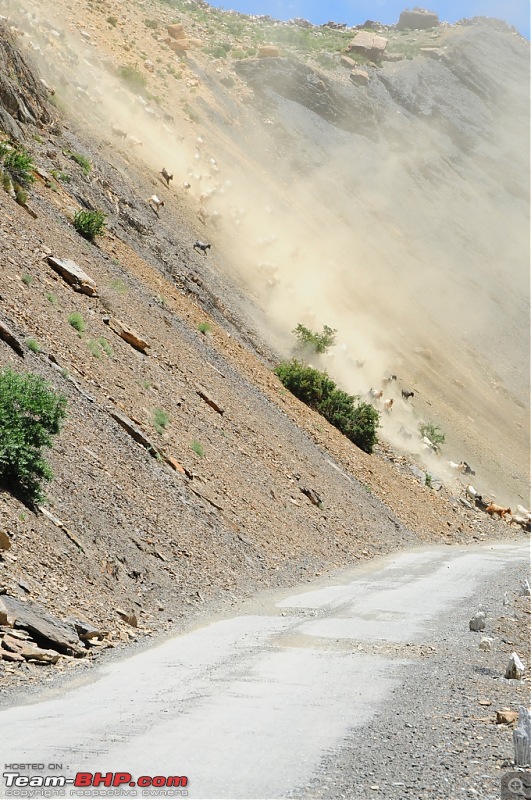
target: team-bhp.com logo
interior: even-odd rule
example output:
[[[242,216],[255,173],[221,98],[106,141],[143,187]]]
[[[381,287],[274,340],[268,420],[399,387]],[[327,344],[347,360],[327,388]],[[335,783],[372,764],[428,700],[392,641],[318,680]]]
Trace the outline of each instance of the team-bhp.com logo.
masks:
[[[108,789],[124,789],[129,786],[133,790],[137,787],[144,790],[141,795],[154,797],[169,796],[188,796],[188,791],[174,791],[188,785],[188,778],[184,776],[141,776],[135,779],[130,772],[109,772],[105,773],[97,772],[78,772],[72,779],[62,775],[22,775],[19,771],[3,772],[7,796],[29,797],[43,793],[37,790],[54,789],[58,790],[70,788],[91,790],[96,789],[103,790],[101,796],[111,794]],[[98,796],[98,792],[88,791],[91,796]],[[85,793],[75,791],[76,795]],[[134,790],[131,795],[137,795]],[[157,790],[155,793],[149,790]]]
[[[502,777],[501,791],[501,800],[531,800],[531,771],[525,770],[521,771],[508,772]]]

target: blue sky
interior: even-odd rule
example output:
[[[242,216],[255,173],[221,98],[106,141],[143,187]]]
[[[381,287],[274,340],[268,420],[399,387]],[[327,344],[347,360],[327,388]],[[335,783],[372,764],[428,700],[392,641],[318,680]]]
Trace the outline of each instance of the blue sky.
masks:
[[[349,26],[362,23],[367,19],[379,21],[385,24],[397,23],[401,10],[421,3],[411,2],[409,6],[407,0],[331,0],[327,3],[322,0],[223,0],[219,2],[211,0],[211,5],[251,14],[268,14],[276,18],[285,20],[295,17],[301,17],[319,25],[327,21],[346,22]],[[453,23],[462,18],[480,15],[501,18],[513,25],[529,39],[530,11],[529,0],[440,0],[425,0],[425,7],[438,13],[441,20]]]

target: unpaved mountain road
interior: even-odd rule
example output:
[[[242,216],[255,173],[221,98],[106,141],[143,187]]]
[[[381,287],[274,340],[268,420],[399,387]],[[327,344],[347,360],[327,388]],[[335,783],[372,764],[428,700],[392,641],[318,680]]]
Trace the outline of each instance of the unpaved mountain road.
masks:
[[[72,779],[77,772],[130,773],[132,783],[140,776],[187,776],[189,798],[281,798],[291,796],[341,798],[499,797],[500,772],[476,758],[477,767],[466,769],[466,729],[454,723],[453,750],[447,748],[444,723],[440,729],[434,720],[442,703],[452,715],[457,688],[465,706],[477,688],[469,677],[479,673],[492,689],[494,702],[516,695],[525,687],[502,679],[506,657],[493,628],[506,589],[514,599],[529,563],[529,545],[514,543],[416,549],[382,559],[327,581],[321,580],[289,596],[259,599],[237,617],[218,620],[125,660],[112,663],[30,702],[1,710],[2,765],[45,765],[45,769],[11,769],[23,775],[63,775]],[[124,788],[75,789],[69,785],[63,797],[178,797],[183,790]],[[495,636],[492,653],[478,650],[480,635],[468,631],[468,619],[480,608],[487,610],[487,634]],[[21,789],[2,785],[0,797],[45,796],[20,793]],[[506,728],[500,746],[510,756],[510,733]],[[431,703],[432,719],[425,719],[425,702]],[[441,769],[446,776],[443,788],[436,775]],[[47,769],[49,764],[62,765],[59,771]],[[453,793],[453,776],[461,787]]]

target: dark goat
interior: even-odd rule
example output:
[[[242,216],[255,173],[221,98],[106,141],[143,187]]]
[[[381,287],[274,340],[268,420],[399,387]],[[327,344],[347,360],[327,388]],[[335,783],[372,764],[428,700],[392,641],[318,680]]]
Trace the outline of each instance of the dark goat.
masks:
[[[167,187],[169,187],[171,179],[172,181],[173,179],[173,174],[169,174],[165,168],[165,167],[158,173],[162,176],[166,183]]]
[[[193,246],[193,249],[202,251],[205,256],[206,254],[207,249],[211,248],[211,244],[202,242],[203,241],[197,240]]]
[[[402,397],[407,401],[409,398],[414,396],[414,392],[403,389],[402,388],[401,393]]]

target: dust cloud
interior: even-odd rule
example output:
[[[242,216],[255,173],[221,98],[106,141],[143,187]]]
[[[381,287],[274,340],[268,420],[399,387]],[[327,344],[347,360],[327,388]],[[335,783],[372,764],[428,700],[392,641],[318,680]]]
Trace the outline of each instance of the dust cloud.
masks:
[[[97,52],[72,24],[65,25],[43,4],[7,2],[33,44],[33,57],[71,113],[99,136],[111,141],[127,162],[141,161],[156,174],[164,165],[175,177],[174,185],[199,218],[198,230],[215,245],[224,266],[265,312],[268,322],[267,338],[286,358],[293,354],[292,328],[299,322],[319,330],[325,323],[338,330],[337,345],[313,365],[323,368],[345,389],[366,399],[371,388],[384,390],[383,400],[393,398],[392,412],[381,414],[382,436],[398,449],[415,455],[429,473],[460,491],[471,480],[479,491],[503,503],[528,502],[528,393],[529,389],[527,200],[521,195],[527,163],[521,153],[526,130],[520,119],[512,126],[503,113],[478,120],[490,127],[472,143],[453,134],[452,124],[433,115],[412,115],[390,100],[379,137],[349,136],[328,126],[320,136],[304,118],[293,123],[292,143],[280,161],[275,149],[279,126],[254,123],[252,144],[239,142],[227,123],[191,124],[180,111],[171,117],[127,87],[104,66],[116,53]],[[420,422],[432,422],[446,433],[444,456],[435,454],[418,435]],[[510,94],[526,109],[521,78],[505,77],[492,106]],[[462,476],[449,466],[449,460],[473,464],[477,476]],[[201,99],[215,108],[218,99],[205,88]],[[301,148],[312,166],[301,169]],[[405,401],[400,389],[414,391],[414,397]],[[242,112],[243,125],[253,116],[249,108]],[[127,134],[124,139],[112,134],[113,127]],[[192,184],[188,193],[182,188],[184,180]],[[383,383],[393,373],[398,380]]]

